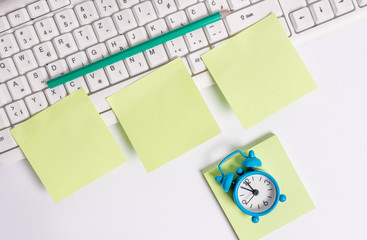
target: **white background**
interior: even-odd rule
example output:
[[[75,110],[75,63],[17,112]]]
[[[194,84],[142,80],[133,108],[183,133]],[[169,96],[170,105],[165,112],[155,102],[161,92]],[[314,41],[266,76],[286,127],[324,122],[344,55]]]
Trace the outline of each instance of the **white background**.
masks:
[[[366,239],[367,194],[366,190],[367,148],[367,20],[354,25],[311,44],[298,49],[301,56],[317,83],[318,89],[246,131],[241,126],[216,86],[205,89],[202,93],[223,133],[202,145],[148,175],[119,126],[110,127],[129,161],[110,173],[58,204],[54,203],[32,169],[27,161],[22,161],[0,168],[0,239],[4,240],[33,239],[37,240],[104,239],[237,239],[235,234],[203,177],[201,170],[219,160],[231,151],[249,144],[253,141],[271,132],[277,134],[316,205],[316,209],[270,234],[264,239]]]

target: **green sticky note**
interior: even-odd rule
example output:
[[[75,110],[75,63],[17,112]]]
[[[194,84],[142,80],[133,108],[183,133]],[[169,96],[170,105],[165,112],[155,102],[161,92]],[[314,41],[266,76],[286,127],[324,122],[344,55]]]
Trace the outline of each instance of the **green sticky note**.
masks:
[[[242,124],[244,128],[248,128],[257,123],[306,94],[317,87],[314,81],[296,51],[285,32],[281,24],[275,15],[272,14],[203,55],[202,58],[208,69]]]
[[[58,202],[125,162],[126,160],[119,147],[87,95],[82,88],[71,95],[63,99],[11,130],[13,136],[54,201]]]
[[[238,208],[233,199],[233,193],[231,189],[228,193],[223,191],[220,184],[214,180],[216,176],[220,176],[220,172],[216,166],[204,173],[204,175],[216,198],[226,215],[239,239],[244,239],[249,240],[254,239],[258,239],[266,235],[315,208],[313,203],[281,144],[276,136],[272,136],[243,152],[247,155],[249,150],[254,150],[255,154],[262,162],[262,168],[259,169],[272,175],[279,185],[280,193],[286,195],[287,199],[284,203],[279,202],[275,209],[267,215],[260,217],[260,221],[254,225],[251,220],[251,216],[245,214]],[[225,162],[222,166],[224,173],[233,172],[235,173],[237,168],[241,166],[243,157],[238,155]]]
[[[157,168],[215,136],[221,132],[181,59],[176,59],[120,91],[107,99],[140,158],[145,168],[149,172]]]

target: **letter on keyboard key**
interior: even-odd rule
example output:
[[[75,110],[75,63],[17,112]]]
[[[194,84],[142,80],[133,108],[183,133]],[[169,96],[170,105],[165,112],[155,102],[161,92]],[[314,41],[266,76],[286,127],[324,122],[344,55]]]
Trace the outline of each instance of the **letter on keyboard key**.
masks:
[[[189,50],[192,51],[198,50],[199,49],[203,47],[208,45],[208,43],[203,30],[202,29],[198,29],[194,31],[189,33],[184,36],[187,42]]]
[[[0,84],[0,107],[5,105],[6,104],[10,103],[12,100],[9,92],[5,84]]]
[[[5,109],[9,118],[11,123],[14,124],[16,124],[26,119],[30,116],[28,111],[23,100],[18,100],[20,101],[14,102],[6,106],[5,105]]]
[[[228,37],[228,34],[226,29],[222,20],[221,20],[211,24],[210,24],[204,27],[205,32],[207,37],[208,37],[209,42],[212,43],[218,42]]]
[[[99,13],[101,17],[104,17],[109,16],[113,13],[119,10],[119,9],[115,0],[95,0],[95,3],[97,7]]]
[[[69,71],[65,60],[63,59],[61,59],[59,60],[47,65],[46,67],[48,72],[51,79],[55,78],[68,72]]]
[[[0,59],[3,58],[10,56],[19,51],[19,48],[14,36],[15,35],[9,34],[0,37]]]
[[[148,50],[144,52],[147,59],[148,63],[151,68],[154,68],[158,66],[168,62],[169,60],[169,59],[166,52],[165,51],[163,45],[159,45],[155,47]]]
[[[48,106],[48,103],[43,92],[38,92],[36,93],[31,95],[25,98],[25,101],[28,108],[31,114],[32,115],[44,109]]]
[[[74,9],[79,20],[82,26],[83,25],[88,24],[98,19],[99,17],[97,11],[93,2],[91,1],[86,1],[88,2],[84,2],[76,6]]]
[[[51,42],[45,42],[38,45],[33,48],[33,51],[38,62],[40,66],[43,66],[57,59],[58,58],[55,50]]]
[[[57,52],[59,56],[61,58],[71,54],[77,51],[78,51],[78,49],[73,37],[71,33],[67,33],[67,34],[62,35],[53,39],[53,42],[56,47]]]
[[[73,80],[66,83],[65,82],[65,86],[69,94],[70,94],[81,88],[83,88],[86,93],[89,93],[89,90],[85,82],[84,77],[80,77],[78,78]]]
[[[308,29],[315,25],[309,9],[307,7],[296,11],[290,14],[290,18],[296,32],[300,32],[304,30]]]
[[[85,76],[86,81],[91,92],[94,92],[99,90],[103,88],[108,86],[109,84],[108,80],[105,73],[103,69],[100,69],[96,71],[88,74],[86,75]]]
[[[68,56],[67,59],[66,59],[70,69],[73,70],[74,70],[78,68],[82,67],[88,64],[89,64],[87,57],[85,53],[86,52],[78,52],[78,53]]]
[[[146,25],[146,28],[150,37],[153,38],[157,36],[161,35],[167,32],[168,32],[168,28],[166,23],[165,23],[164,19],[159,19]]]
[[[121,81],[128,78],[129,76],[129,75],[123,61],[120,61],[110,65],[105,68],[109,81],[113,84]]]
[[[24,74],[24,73],[34,69],[38,67],[36,60],[31,50],[28,50],[21,52],[14,55],[13,58],[16,65],[20,74]]]
[[[87,49],[86,52],[90,61],[90,62],[94,62],[103,58],[107,56],[108,56],[108,52],[106,47],[105,44],[101,43]]]
[[[2,32],[10,28],[10,25],[6,17],[7,16],[1,16],[0,19],[0,32]]]
[[[54,18],[46,18],[34,24],[36,31],[41,41],[46,41],[50,40],[55,37],[59,35],[59,32],[56,25],[54,20],[52,19]]]
[[[132,46],[133,46],[148,40],[149,39],[146,31],[144,27],[140,27],[131,31],[126,34],[127,39],[131,47]]]
[[[91,26],[89,25],[87,25],[78,29],[74,30],[73,34],[77,43],[79,48],[82,49],[89,47],[98,43],[98,41]]]
[[[22,8],[8,14],[7,16],[11,26],[14,27],[24,23],[30,20],[30,18],[26,9],[24,8]]]
[[[57,24],[61,33],[65,33],[69,32],[78,27],[79,27],[79,23],[72,9],[68,9],[64,11],[56,14],[54,17]]]
[[[149,1],[145,1],[140,4],[133,7],[133,10],[135,14],[137,17],[137,21],[140,26],[152,21],[156,19],[157,17],[157,16],[151,2]]]
[[[159,18],[160,17],[163,17],[176,11],[177,11],[177,8],[175,4],[174,0],[154,0],[152,1],[158,13]]]
[[[230,9],[226,0],[207,0],[206,2],[209,9],[211,13],[214,13],[219,12],[224,10],[228,10]]]
[[[7,82],[7,86],[10,92],[13,99],[16,100],[20,99],[27,95],[31,94],[31,90],[29,86],[25,77],[24,76],[20,76]]]
[[[114,14],[113,17],[113,19],[117,27],[119,33],[121,34],[133,29],[137,27],[138,25],[136,20],[133,14],[131,9],[126,9],[124,10]]]
[[[50,12],[50,10],[46,2],[46,0],[42,0],[33,3],[27,6],[27,9],[31,18],[36,18],[49,12]]]
[[[129,47],[128,46],[126,39],[123,35],[120,35],[107,41],[106,42],[107,47],[110,53],[113,54],[123,50]]]
[[[17,145],[10,132],[10,128],[8,128],[0,131],[0,152],[3,152],[8,150],[17,146]]]
[[[355,8],[353,3],[352,0],[332,0],[330,1],[336,15],[337,16],[339,16],[351,11],[353,11]]]
[[[6,114],[4,109],[2,108],[0,108],[0,129],[2,129],[6,127],[9,127],[10,125],[9,119],[8,118]]]
[[[149,68],[147,63],[142,53],[139,53],[135,55],[124,60],[125,62],[130,75],[133,76],[148,70]]]
[[[60,8],[64,7],[70,4],[70,0],[48,0],[48,2],[52,11],[53,11]]]
[[[13,61],[11,58],[8,58],[0,60],[0,83],[5,82],[5,81],[14,77],[18,75],[18,73]]]
[[[53,104],[65,97],[67,95],[66,92],[66,91],[63,85],[61,85],[51,89],[49,89],[49,88],[44,91],[48,100],[51,103],[49,104]]]
[[[186,55],[188,52],[188,50],[184,40],[182,36],[179,37],[174,39],[165,43],[165,44],[167,48],[168,54],[171,59],[181,56]]]
[[[170,15],[166,18],[169,26],[171,30],[181,27],[189,23],[188,19],[184,11],[180,11]]]
[[[93,23],[93,26],[97,35],[97,36],[100,41],[104,41],[117,35],[118,34],[114,24],[111,18],[109,17],[105,18],[104,18]]]
[[[207,47],[203,49],[202,49],[187,56],[187,59],[189,63],[192,70],[193,74],[197,74],[198,73],[206,70],[206,67],[201,58],[201,55],[210,50],[210,49],[211,48]]]
[[[39,40],[33,26],[26,26],[14,32],[15,36],[18,41],[19,45],[22,50],[30,48],[39,43]]]
[[[206,7],[204,3],[200,3],[186,9],[186,11],[191,22],[195,21],[204,17],[208,15],[209,14]]]
[[[47,82],[49,79],[45,68],[43,67],[42,67],[27,73],[26,76],[30,85],[31,88],[34,92],[45,89],[47,87]]]

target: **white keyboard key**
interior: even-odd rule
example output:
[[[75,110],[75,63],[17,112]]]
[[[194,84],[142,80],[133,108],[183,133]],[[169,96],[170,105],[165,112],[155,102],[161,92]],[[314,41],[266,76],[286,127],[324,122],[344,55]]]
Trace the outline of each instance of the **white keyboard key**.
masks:
[[[100,69],[96,71],[88,74],[86,75],[85,76],[86,81],[91,92],[94,92],[99,90],[108,86],[109,84],[107,77],[103,69]]]
[[[275,13],[278,17],[283,15],[282,11],[277,0],[264,0],[264,1],[248,7],[238,11],[227,16],[224,20],[230,35],[233,35],[238,32],[246,28],[267,16],[271,13]]]
[[[0,131],[0,152],[3,152],[8,150],[17,146],[17,144],[12,136],[10,132],[10,128],[8,128]]]
[[[49,5],[51,10],[53,11],[66,6],[70,4],[70,0],[48,0]]]
[[[144,27],[140,27],[131,31],[126,34],[126,37],[131,47],[132,46],[133,46],[146,41],[149,39],[146,31]]]
[[[206,7],[204,3],[200,3],[186,9],[186,11],[191,22],[195,21],[204,17],[208,15],[209,14]]]
[[[1,16],[0,19],[0,32],[2,32],[9,29],[10,27],[10,25],[6,17],[7,16]]]
[[[230,6],[230,10],[231,9],[235,11],[242,8],[247,6],[250,5],[250,0],[228,0]]]
[[[197,74],[198,73],[206,70],[206,66],[202,60],[200,56],[211,49],[208,47],[205,48],[188,55],[187,58],[187,60],[191,68],[193,74]]]
[[[15,31],[14,34],[16,38],[18,41],[19,45],[22,50],[30,48],[39,43],[39,40],[33,26],[28,26],[24,27]]]
[[[168,23],[170,29],[172,30],[183,26],[189,23],[188,19],[184,11],[180,11],[178,12],[177,12],[168,16],[166,19]]]
[[[31,95],[25,98],[25,102],[28,108],[31,115],[33,115],[39,112],[44,109],[48,106],[48,103],[45,96],[43,92],[38,92],[36,93]]]
[[[319,24],[334,18],[334,14],[330,4],[328,0],[323,0],[313,4],[310,6],[310,10],[315,20],[316,24]]]
[[[51,79],[55,78],[68,72],[69,72],[69,70],[65,60],[64,59],[60,59],[60,60],[54,62],[47,65],[46,68],[50,78]]]
[[[105,44],[101,43],[87,49],[86,52],[88,57],[90,61],[90,62],[94,62],[101,59],[106,57],[107,55],[108,57],[108,52],[106,47]]]
[[[279,0],[280,3],[284,12],[286,13],[290,13],[291,12],[307,6],[307,4],[306,0],[294,0],[288,1],[290,0]]]
[[[23,100],[18,100],[20,101],[14,102],[6,106],[5,105],[5,109],[9,118],[11,123],[14,124],[16,124],[22,121],[27,119],[30,116],[25,104]]]
[[[140,54],[137,54],[124,60],[130,75],[133,76],[148,70],[149,68],[147,63],[142,53],[138,53]]]
[[[219,12],[224,10],[228,10],[230,9],[228,4],[226,0],[207,0],[206,3],[208,7],[210,12],[213,13]]]
[[[80,77],[76,79],[75,79],[64,84],[69,94],[70,94],[76,91],[81,88],[83,88],[86,93],[89,93],[89,90],[85,82],[84,77]]]
[[[165,43],[166,48],[167,46],[167,51],[169,56],[171,59],[185,55],[188,53],[188,49],[182,36],[179,37]]]
[[[13,58],[14,61],[20,74],[23,74],[38,67],[37,61],[36,60],[31,50],[27,50],[22,52],[21,52],[14,55]]]
[[[100,41],[104,41],[117,35],[118,33],[112,20],[110,17],[106,17],[108,18],[104,18],[93,23],[93,26],[98,38]]]
[[[54,46],[56,47],[56,50],[60,58],[62,58],[75,52],[79,50],[78,49],[73,37],[71,33],[67,33],[67,34],[62,35],[53,39]]]
[[[5,82],[5,81],[14,77],[18,75],[18,73],[14,63],[12,59],[11,58],[7,58],[5,59],[0,59],[0,83]]]
[[[360,7],[367,6],[367,0],[357,0],[358,4]],[[1,33],[1,29],[0,31]]]
[[[114,84],[128,78],[129,76],[128,72],[123,62],[124,61],[119,61],[115,63],[106,67],[105,70],[107,74],[109,80],[111,84]]]
[[[134,11],[136,18],[137,16],[137,21],[140,26],[157,19],[157,16],[153,7],[152,3],[150,1],[146,1],[133,7],[133,11]]]
[[[136,20],[132,12],[132,10],[128,9],[126,9],[119,12],[118,12],[113,15],[113,19],[117,27],[118,32],[121,34],[133,29],[137,27],[138,25]]]
[[[78,52],[78,53],[71,55],[66,58],[66,60],[70,69],[73,70],[77,69],[86,65],[90,63],[89,62],[85,53],[86,52]]]
[[[93,2],[91,1],[86,1],[88,2],[84,2],[76,6],[74,9],[81,25],[89,24],[90,23],[98,19],[99,17],[97,11]]]
[[[107,41],[106,42],[107,47],[111,55],[112,54],[113,54],[123,50],[127,48],[128,48],[128,44],[125,37],[122,35],[118,35],[118,36]]]
[[[0,108],[0,129],[2,129],[6,127],[9,127],[10,125],[9,119],[8,118],[6,114],[4,109],[2,108]]]
[[[284,29],[285,30],[288,37],[291,36],[291,33],[287,23],[284,17],[280,17],[282,18],[278,18]]]
[[[167,15],[177,11],[177,8],[175,4],[174,0],[154,0],[152,1],[157,11],[159,17],[163,17]]]
[[[22,98],[32,93],[27,81],[25,77],[24,76],[20,76],[20,77],[15,78],[7,82],[7,86],[11,95],[13,100],[17,100]]]
[[[97,9],[101,17],[104,17],[109,16],[115,12],[117,12],[119,9],[115,0],[97,0],[93,1],[95,2]]]
[[[163,45],[159,45],[146,51],[144,53],[146,57],[148,63],[151,68],[154,68],[158,66],[168,62],[169,60],[169,59]]]
[[[178,8],[181,9],[183,9],[194,4],[198,2],[198,0],[175,0]]]
[[[290,14],[290,18],[296,32],[300,32],[304,30],[308,29],[315,25],[309,9],[307,8],[303,8],[301,9],[296,11]]]
[[[1,36],[0,39],[0,58],[4,58],[12,55],[20,50],[13,34],[6,34],[8,35]]]
[[[92,26],[88,25],[85,26],[75,30],[73,33],[73,34],[78,45],[79,49],[83,49],[89,47],[98,43],[98,41],[92,28]]]
[[[77,19],[73,10],[71,9],[67,9],[67,10],[57,13],[54,17],[57,25],[60,31],[60,33],[66,33],[71,31],[79,27],[79,23]]]
[[[7,16],[11,26],[14,27],[29,21],[30,19],[30,18],[26,9],[24,8],[22,8],[8,14]]]
[[[36,18],[45,14],[51,11],[48,5],[47,4],[46,0],[42,0],[33,3],[27,6],[27,9],[31,18]]]
[[[355,9],[354,5],[352,1],[353,0],[330,0],[332,6],[336,16],[339,16],[352,11]]]
[[[53,18],[47,18],[35,23],[34,26],[39,37],[41,41],[46,41],[50,40],[55,37],[59,35],[59,32],[57,27]]]
[[[168,32],[168,28],[166,22],[163,20],[165,19],[159,19],[146,25],[146,28],[150,37],[153,38],[160,35],[165,33]]]
[[[47,81],[49,80],[46,70],[44,67],[42,67],[27,73],[26,76],[28,80],[28,82],[33,92],[35,92],[41,90],[42,90],[48,87],[47,85]]]
[[[0,84],[0,106],[4,106],[6,104],[10,103],[12,100],[9,92],[5,84]]]
[[[221,20],[211,24],[210,24],[204,27],[204,30],[208,39],[210,43],[213,43],[218,42],[228,37],[228,34],[226,29],[222,20]]]
[[[208,42],[205,36],[203,29],[198,29],[194,31],[184,35],[184,37],[186,40],[188,47],[190,51],[195,51],[203,47],[208,45]]]
[[[139,3],[139,0],[117,0],[118,4],[119,4],[120,8],[129,8],[133,6],[134,5]]]
[[[53,104],[62,99],[67,95],[66,91],[63,85],[60,85],[56,87],[51,89],[49,88],[44,91],[46,97],[50,104]]]
[[[51,42],[45,42],[38,45],[33,48],[33,51],[38,62],[40,66],[43,66],[57,59],[58,58],[55,50]]]

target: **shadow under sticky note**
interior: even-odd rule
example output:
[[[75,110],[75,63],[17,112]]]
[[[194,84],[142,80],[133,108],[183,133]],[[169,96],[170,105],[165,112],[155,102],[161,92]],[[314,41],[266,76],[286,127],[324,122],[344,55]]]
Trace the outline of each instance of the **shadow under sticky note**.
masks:
[[[276,208],[270,213],[260,218],[259,222],[255,224],[251,222],[251,216],[245,214],[238,208],[233,199],[233,193],[231,190],[227,193],[223,191],[220,184],[214,180],[216,176],[220,176],[220,172],[216,166],[205,172],[204,175],[208,183],[237,235],[241,239],[258,239],[262,237],[315,208],[313,203],[281,144],[276,136],[272,135],[265,140],[244,151],[247,155],[249,150],[254,150],[257,156],[262,162],[263,167],[261,169],[273,176],[279,185],[280,192],[288,197],[286,202],[278,204]],[[237,168],[241,166],[243,156],[236,156],[226,162],[222,166],[224,173],[235,172]]]
[[[208,69],[242,124],[245,129],[250,127],[257,123],[306,94],[317,87],[310,74],[290,41],[277,17],[273,13],[264,19],[245,30],[201,56]]]
[[[125,162],[126,160],[119,147],[87,95],[82,88],[66,98],[61,100],[10,131],[54,201],[58,202]]]
[[[146,76],[115,94],[107,99],[147,171],[149,172],[157,168],[219,134],[220,130],[187,70],[185,65],[182,59],[178,58]]]

